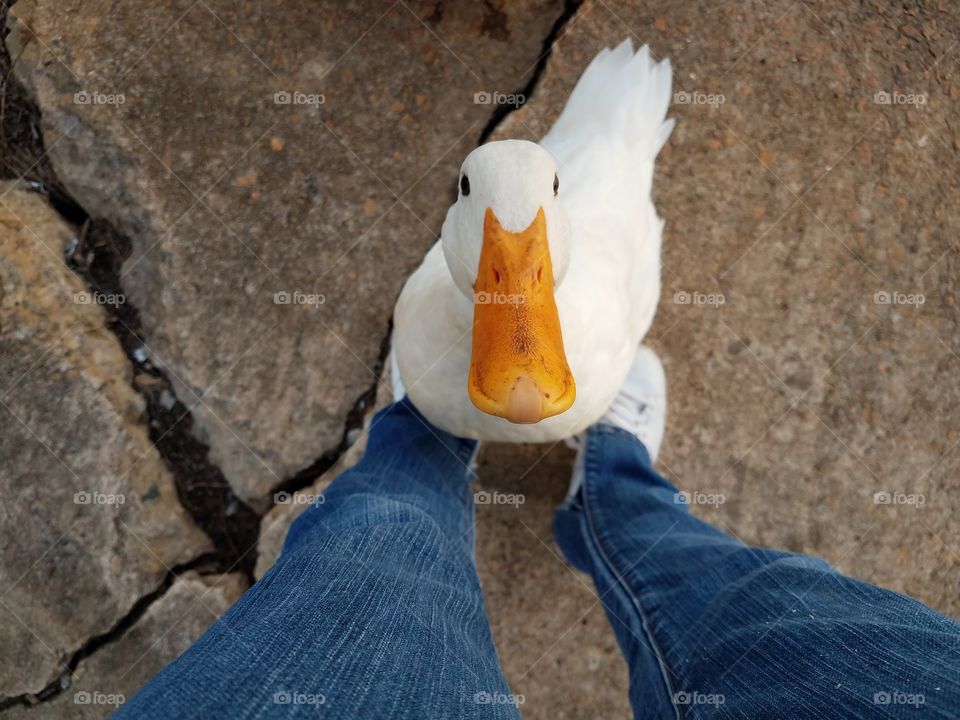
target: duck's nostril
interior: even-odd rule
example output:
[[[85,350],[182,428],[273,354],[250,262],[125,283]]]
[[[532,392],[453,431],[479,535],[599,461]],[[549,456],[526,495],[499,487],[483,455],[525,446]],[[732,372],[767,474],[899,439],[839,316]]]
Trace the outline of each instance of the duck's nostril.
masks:
[[[542,281],[542,277],[543,267],[542,265],[537,269],[536,278],[538,283]]]
[[[494,279],[496,284],[499,285],[500,283],[501,278],[500,274],[498,270],[494,269]]]

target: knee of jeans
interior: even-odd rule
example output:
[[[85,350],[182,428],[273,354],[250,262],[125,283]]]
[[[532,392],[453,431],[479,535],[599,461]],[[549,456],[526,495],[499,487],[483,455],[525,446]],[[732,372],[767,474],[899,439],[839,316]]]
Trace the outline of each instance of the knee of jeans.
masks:
[[[427,510],[413,502],[394,496],[388,496],[372,492],[353,492],[347,495],[332,495],[327,497],[324,503],[312,506],[304,512],[292,523],[284,546],[291,546],[319,535],[352,531],[365,528],[375,528],[387,525],[420,525],[425,535],[442,528],[440,522]]]
[[[798,605],[797,598],[801,598],[812,589],[822,586],[826,577],[839,575],[827,562],[817,557],[790,553],[776,550],[743,546],[732,554],[727,554],[725,558],[716,557],[710,561],[718,575],[726,578],[727,588],[714,604],[709,614],[737,613],[736,608],[747,605],[760,604],[766,613],[783,613]]]

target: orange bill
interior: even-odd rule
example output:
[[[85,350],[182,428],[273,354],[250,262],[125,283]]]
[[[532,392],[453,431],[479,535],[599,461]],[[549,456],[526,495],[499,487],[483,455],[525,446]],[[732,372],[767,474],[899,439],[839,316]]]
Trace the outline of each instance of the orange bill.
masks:
[[[491,208],[487,208],[484,219],[483,240],[474,292],[474,316],[471,363],[468,380],[468,390],[472,403],[481,411],[518,423],[534,423],[567,410],[575,400],[575,383],[566,360],[554,292],[553,273],[547,238],[545,215],[541,207],[529,227],[517,233],[506,231]]]

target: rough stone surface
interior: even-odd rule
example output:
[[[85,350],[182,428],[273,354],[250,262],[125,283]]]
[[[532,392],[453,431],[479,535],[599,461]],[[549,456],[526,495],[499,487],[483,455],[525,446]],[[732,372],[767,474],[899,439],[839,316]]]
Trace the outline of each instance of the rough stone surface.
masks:
[[[477,91],[511,93],[530,78],[546,34],[563,7],[549,0],[501,4],[411,2],[380,6],[370,3],[280,4],[267,9],[258,2],[120,3],[106,10],[93,0],[60,3],[20,0],[11,12],[11,56],[21,55],[14,71],[38,98],[50,161],[64,185],[91,215],[108,219],[133,240],[133,251],[124,268],[124,284],[143,316],[150,359],[166,368],[212,449],[210,454],[242,497],[254,501],[338,442],[346,412],[372,381],[370,372],[398,290],[434,238],[452,194],[460,161],[476,143],[494,108],[474,101]],[[323,304],[274,304],[275,293],[323,295]],[[302,93],[289,104],[276,104],[275,93]]]
[[[657,207],[666,220],[662,305],[647,341],[664,356],[669,386],[669,421],[660,466],[683,490],[726,496],[723,505],[694,507],[694,511],[750,543],[820,554],[849,574],[911,595],[958,618],[958,496],[960,389],[956,381],[960,351],[957,305],[960,226],[957,117],[960,8],[945,2],[907,8],[888,2],[807,4],[786,2],[711,5],[614,2],[584,5],[561,36],[533,99],[499,128],[496,136],[538,137],[554,119],[580,71],[599,50],[629,36],[673,61],[677,126],[658,164],[654,184]],[[922,306],[898,303],[923,294]]]
[[[172,478],[147,438],[142,400],[130,386],[132,369],[113,335],[106,329],[104,308],[86,301],[83,284],[60,259],[73,233],[41,196],[8,183],[0,184],[0,366],[3,387],[0,396],[0,458],[0,638],[0,698],[39,691],[65,670],[62,663],[90,637],[108,632],[141,596],[157,588],[170,566],[186,561],[209,549],[207,539],[179,506]]]
[[[107,717],[120,704],[129,699],[154,675],[183,652],[239,598],[246,588],[246,580],[239,574],[208,576],[189,572],[177,578],[165,594],[149,606],[143,616],[116,642],[106,645],[79,664],[70,686],[54,697],[31,708],[17,707],[4,715],[10,718],[93,720]]]
[[[848,573],[909,594],[959,618],[957,504],[960,333],[957,327],[958,147],[957,124],[960,9],[948,3],[704,3],[586,2],[562,32],[531,102],[500,126],[497,137],[539,138],[559,111],[573,83],[596,52],[629,36],[674,61],[677,127],[658,164],[654,193],[666,224],[662,307],[647,341],[663,355],[668,375],[671,413],[659,467],[685,490],[724,496],[724,504],[692,509],[747,542],[821,554]],[[173,375],[231,480],[247,498],[257,497],[338,441],[347,408],[365,388],[396,290],[439,228],[454,171],[492,110],[470,103],[477,89],[509,91],[523,83],[558,8],[427,5],[394,6],[364,35],[380,14],[366,6],[273,9],[268,22],[251,3],[120,4],[101,14],[89,1],[51,4],[20,0],[14,10],[39,36],[34,42],[14,20],[16,72],[40,99],[51,162],[86,209],[117,224],[135,241],[125,281],[144,312],[152,356]],[[588,581],[560,561],[550,535],[550,513],[566,488],[571,457],[564,448],[498,446],[481,454],[480,489],[525,494],[522,506],[478,508],[478,563],[503,668],[528,718],[626,717],[626,672]],[[259,548],[258,575],[273,563],[290,521],[305,505],[288,504],[267,514]],[[273,292],[297,289],[326,295],[323,307],[273,306]],[[323,107],[273,105],[274,91],[324,92]],[[72,104],[79,90],[125,94],[124,106]],[[924,294],[921,306],[876,302],[876,293]],[[923,495],[923,505],[875,503],[875,492],[900,500]],[[342,464],[307,492],[315,493],[360,453],[362,441]]]

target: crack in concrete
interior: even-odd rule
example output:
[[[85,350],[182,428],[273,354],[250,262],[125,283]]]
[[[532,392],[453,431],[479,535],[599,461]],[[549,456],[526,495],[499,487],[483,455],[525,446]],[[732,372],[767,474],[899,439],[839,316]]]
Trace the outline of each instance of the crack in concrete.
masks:
[[[71,687],[71,679],[81,662],[100,649],[117,641],[144,616],[152,604],[163,597],[171,588],[179,575],[189,571],[203,568],[208,571],[204,574],[216,573],[217,557],[212,553],[206,553],[185,563],[180,564],[170,569],[161,582],[154,590],[140,597],[127,613],[122,617],[107,631],[90,638],[63,663],[67,669],[55,680],[38,693],[30,693],[0,699],[0,713],[19,705],[33,707],[39,703],[49,701]]]
[[[550,58],[554,46],[566,26],[582,5],[585,0],[565,0],[564,9],[544,38],[541,51],[536,64],[529,80],[524,86],[516,90],[513,94],[518,97],[522,98],[522,102],[516,105],[504,104],[496,106],[494,111],[479,138],[478,145],[484,144],[507,116],[520,109],[533,95],[541,79]]]

